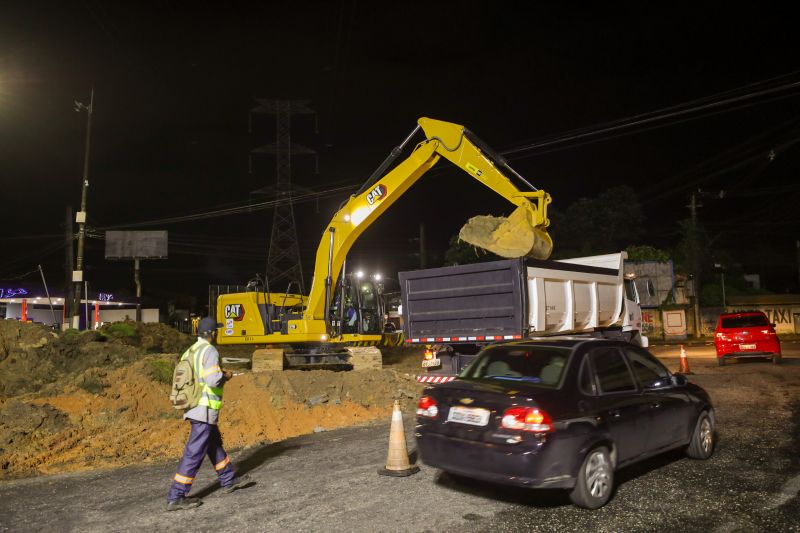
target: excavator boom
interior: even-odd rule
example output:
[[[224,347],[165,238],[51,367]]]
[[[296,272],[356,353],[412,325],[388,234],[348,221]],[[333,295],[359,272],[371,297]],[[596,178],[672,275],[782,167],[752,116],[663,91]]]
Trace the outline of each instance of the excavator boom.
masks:
[[[428,118],[419,118],[418,124],[425,134],[425,138],[407,158],[383,176],[375,175],[334,215],[318,246],[312,284],[304,319],[313,321],[324,320],[332,286],[339,275],[346,256],[359,236],[419,179],[443,157],[448,160],[519,208],[530,228],[537,230],[537,237],[542,241],[538,248],[537,258],[545,259],[551,254],[552,242],[544,229],[550,224],[547,215],[547,206],[551,200],[549,194],[541,190],[522,192],[499,169],[488,153],[480,149],[472,139],[476,139],[463,126]]]

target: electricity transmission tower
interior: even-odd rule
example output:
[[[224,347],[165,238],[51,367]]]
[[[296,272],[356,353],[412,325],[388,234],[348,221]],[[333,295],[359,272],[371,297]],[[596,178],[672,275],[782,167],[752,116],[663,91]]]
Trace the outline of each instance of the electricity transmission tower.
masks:
[[[316,120],[316,112],[307,106],[308,100],[279,100],[255,99],[258,105],[250,110],[252,132],[252,113],[274,115],[276,128],[275,142],[252,149],[250,154],[267,154],[275,156],[276,166],[276,181],[274,187],[268,186],[253,192],[253,194],[265,194],[274,196],[276,203],[268,248],[266,267],[266,282],[274,289],[282,291],[292,282],[299,283],[299,293],[305,294],[304,282],[292,201],[293,195],[303,191],[301,187],[293,186],[291,180],[291,164],[293,155],[317,155],[314,150],[291,141],[291,120],[293,115],[314,115]]]

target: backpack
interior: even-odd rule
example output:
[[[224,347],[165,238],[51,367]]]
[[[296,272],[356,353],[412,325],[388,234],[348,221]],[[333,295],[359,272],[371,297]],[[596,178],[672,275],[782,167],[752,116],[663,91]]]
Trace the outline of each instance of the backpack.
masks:
[[[187,410],[196,407],[199,403],[202,394],[203,384],[196,375],[192,360],[196,359],[196,354],[190,351],[187,357],[183,357],[177,364],[174,370],[170,397],[170,401],[174,409]]]

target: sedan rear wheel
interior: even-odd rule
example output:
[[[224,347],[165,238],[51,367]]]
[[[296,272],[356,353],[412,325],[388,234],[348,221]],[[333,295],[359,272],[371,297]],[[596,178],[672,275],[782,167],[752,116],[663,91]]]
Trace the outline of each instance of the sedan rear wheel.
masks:
[[[773,355],[772,359],[772,363],[775,364],[781,364],[782,360],[782,356],[780,355]]]
[[[610,460],[608,450],[604,447],[599,447],[590,451],[585,458],[578,473],[576,484],[570,495],[570,500],[577,506],[590,509],[596,509],[607,503],[610,498],[613,487],[613,467]]]
[[[707,459],[713,454],[715,442],[715,429],[711,418],[707,412],[703,412],[698,419],[692,438],[686,452],[689,457],[697,459]]]

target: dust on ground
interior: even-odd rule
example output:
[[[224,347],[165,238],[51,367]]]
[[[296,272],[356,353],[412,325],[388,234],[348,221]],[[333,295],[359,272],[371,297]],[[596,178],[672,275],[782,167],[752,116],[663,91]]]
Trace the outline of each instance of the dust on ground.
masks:
[[[172,369],[180,353],[195,340],[164,325],[127,322],[109,325],[95,332],[69,332],[58,334],[40,325],[1,321],[0,326],[0,479],[160,461],[180,457],[189,428],[182,418],[182,411],[173,410],[168,400]],[[334,372],[323,370],[252,373],[243,369],[226,386],[220,428],[228,448],[235,449],[309,433],[365,423],[390,416],[393,400],[400,400],[405,412],[415,408],[415,399],[421,388],[414,377],[420,358],[418,349],[386,348],[384,369],[355,372]]]

